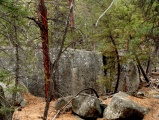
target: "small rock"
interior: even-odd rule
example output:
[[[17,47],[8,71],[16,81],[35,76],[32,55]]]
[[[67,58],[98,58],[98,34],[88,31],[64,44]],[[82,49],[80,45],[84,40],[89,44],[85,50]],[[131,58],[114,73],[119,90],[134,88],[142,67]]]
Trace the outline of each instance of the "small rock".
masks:
[[[137,97],[144,97],[145,95],[145,93],[143,92],[139,92],[141,91],[137,92]]]
[[[24,98],[23,100],[20,104],[21,107],[25,107],[27,102],[26,101]]]
[[[155,98],[159,99],[159,95],[154,94],[153,97],[154,98]]]

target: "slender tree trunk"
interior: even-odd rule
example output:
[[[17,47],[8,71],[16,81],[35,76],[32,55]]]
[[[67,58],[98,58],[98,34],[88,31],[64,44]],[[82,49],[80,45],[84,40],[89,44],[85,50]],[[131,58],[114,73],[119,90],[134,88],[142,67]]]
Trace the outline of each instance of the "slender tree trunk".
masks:
[[[15,76],[15,87],[16,89],[19,81],[19,66],[20,62],[19,51],[19,45],[17,35],[17,29],[16,24],[14,19],[14,39],[15,43],[14,41],[15,44],[14,45],[16,53],[15,56],[16,54],[16,63]],[[15,104],[16,100],[16,95],[17,91],[16,90],[13,94],[13,104]]]
[[[44,65],[44,70],[45,78],[44,76],[45,82],[45,97],[47,100],[48,94],[50,83],[50,63],[49,50],[48,35],[48,27],[47,14],[47,10],[45,5],[44,0],[36,0],[37,12],[38,16],[38,20],[40,24],[41,37],[43,41],[42,42],[43,57]]]
[[[102,55],[103,64],[104,68],[104,76],[107,76],[107,69],[105,68],[108,62],[107,61],[107,57],[104,55]]]
[[[117,80],[115,88],[114,93],[117,93],[119,83],[121,70],[120,60],[118,51],[115,41],[111,35],[110,37],[111,41],[114,46],[117,60],[117,69],[118,73],[117,76]]]
[[[15,46],[16,52],[16,69],[15,73],[16,71],[15,76],[15,88],[17,88],[19,80],[19,63],[20,65],[19,60],[20,60],[19,57],[19,45],[17,45]],[[13,100],[14,100],[13,104],[15,104],[16,100],[16,95],[17,91],[16,90],[13,94]]]
[[[146,75],[150,74],[148,75],[152,74],[150,73],[151,67],[150,69],[151,65],[151,57],[149,56],[147,63],[146,71]]]
[[[150,81],[145,72],[143,68],[142,67],[137,55],[134,53],[136,61],[137,61],[138,66],[142,73],[144,77],[146,82],[149,83],[149,81]]]

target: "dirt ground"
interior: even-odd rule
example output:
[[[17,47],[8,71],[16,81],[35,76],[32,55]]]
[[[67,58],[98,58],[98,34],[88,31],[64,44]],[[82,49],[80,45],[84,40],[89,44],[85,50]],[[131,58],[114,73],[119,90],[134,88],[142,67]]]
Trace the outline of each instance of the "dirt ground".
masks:
[[[13,120],[42,120],[43,113],[45,105],[45,100],[44,98],[36,97],[28,93],[27,92],[24,96],[27,101],[27,103],[26,107],[22,108],[20,112],[18,109],[14,112],[13,116]],[[131,95],[130,99],[131,99],[135,102],[150,109],[150,112],[146,115],[145,116],[143,120],[159,120],[159,99],[151,98],[142,98],[132,97]],[[58,115],[60,116],[55,119],[57,120],[77,120],[77,117],[75,116],[70,112],[69,113],[65,113]],[[47,120],[52,120],[56,113],[56,109],[55,111],[54,106],[55,101],[52,101],[50,105],[50,108],[48,114]],[[110,98],[104,101],[104,102],[108,104],[109,104],[111,99]],[[101,118],[100,118],[97,120],[105,120]]]

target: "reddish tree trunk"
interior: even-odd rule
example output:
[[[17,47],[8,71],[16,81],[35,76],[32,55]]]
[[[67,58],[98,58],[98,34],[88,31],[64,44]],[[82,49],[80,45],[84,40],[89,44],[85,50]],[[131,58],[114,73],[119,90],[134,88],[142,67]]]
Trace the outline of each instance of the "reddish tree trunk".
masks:
[[[45,98],[49,97],[48,96],[48,94],[50,83],[50,63],[49,52],[48,33],[48,26],[47,15],[47,11],[46,7],[44,3],[44,0],[40,0],[40,2],[39,0],[37,6],[38,10],[37,8],[38,12],[37,10],[38,15],[38,19],[41,27],[40,28],[41,33],[41,37],[43,41],[42,43],[43,57],[44,65],[45,83]]]

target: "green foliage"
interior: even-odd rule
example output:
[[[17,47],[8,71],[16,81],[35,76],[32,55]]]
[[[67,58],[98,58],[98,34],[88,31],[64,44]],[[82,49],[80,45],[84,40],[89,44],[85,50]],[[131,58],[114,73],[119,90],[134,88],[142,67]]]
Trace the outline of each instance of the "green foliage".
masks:
[[[0,81],[2,81],[9,76],[10,72],[9,74],[9,71],[4,70],[0,70]]]
[[[111,8],[103,17],[96,28],[96,32],[97,31],[95,35],[93,35],[96,40],[97,38],[96,42],[100,43],[98,47],[101,52],[105,55],[109,57],[109,56],[113,57],[112,56],[116,57],[116,53],[114,52],[115,48],[110,39],[111,36],[114,40],[116,45],[116,48],[119,52],[123,50],[127,51],[128,52],[124,53],[124,59],[122,55],[120,58],[120,63],[125,63],[123,62],[127,59],[134,59],[134,52],[137,54],[142,64],[143,63],[145,67],[146,65],[148,60],[150,57],[153,62],[155,58],[154,55],[153,57],[155,51],[154,50],[158,48],[159,48],[158,35],[157,35],[159,31],[158,28],[158,22],[159,18],[157,14],[158,14],[158,10],[159,2],[155,0],[152,2],[148,0],[144,1],[132,0],[116,0],[114,4]],[[108,65],[105,67],[109,70],[113,69],[114,68],[108,67],[112,65]],[[112,60],[117,64],[117,63],[116,59]],[[114,70],[118,70],[115,66]],[[112,74],[116,75],[116,72],[112,73]]]
[[[12,107],[1,106],[0,110],[0,114],[5,115],[6,115],[10,112],[14,112],[14,108],[15,109],[12,105]]]
[[[98,26],[94,26],[98,18],[110,4],[113,0],[99,0],[101,1],[93,0],[79,0],[75,1],[74,12],[75,24],[75,28],[73,32],[69,29],[65,43],[65,47],[71,47],[79,49],[94,50],[98,50],[104,55],[114,59],[110,59],[109,64],[104,69],[108,69],[109,77],[103,79],[103,81],[107,82],[115,79],[115,75],[117,74],[116,67],[117,62],[115,48],[120,52],[120,50],[127,50],[125,56],[120,57],[120,62],[123,63],[128,59],[134,59],[134,52],[138,55],[141,62],[146,63],[149,57],[151,58],[154,63],[158,58],[153,56],[156,48],[159,47],[159,22],[158,24],[159,18],[158,14],[159,10],[159,4],[158,0],[115,0],[115,2],[111,8],[102,18],[99,22]],[[0,0],[0,7],[1,11],[0,16],[0,46],[13,46],[13,41],[20,45],[19,51],[20,57],[20,69],[27,71],[27,75],[30,76],[36,73],[39,68],[35,65],[38,59],[35,55],[35,48],[40,48],[41,46],[40,30],[34,22],[24,18],[27,16],[36,17],[36,13],[34,3],[27,4],[26,1],[8,0]],[[49,37],[50,47],[54,47],[57,41],[59,47],[63,36],[66,19],[68,15],[69,11],[69,2],[67,1],[59,0],[58,7],[54,4],[50,4],[50,2],[46,0],[46,5],[48,9],[48,13]],[[8,58],[10,55],[10,64],[15,63],[15,58],[14,47],[12,52],[6,50],[4,51],[0,51],[0,57]],[[6,71],[2,71],[0,74],[0,79],[4,80],[11,74]],[[111,37],[114,39],[116,46],[114,46],[110,38]],[[15,68],[11,70],[13,74],[14,72]],[[55,8],[57,8],[57,12]]]
[[[18,3],[20,3],[20,2],[13,0],[0,0],[0,7],[4,10],[17,16],[23,16],[23,17],[27,15],[27,9]]]
[[[106,92],[112,92],[114,88],[112,85],[114,81],[115,80],[109,77],[105,76],[103,77],[102,77],[97,80],[98,84],[102,85],[105,89]]]

